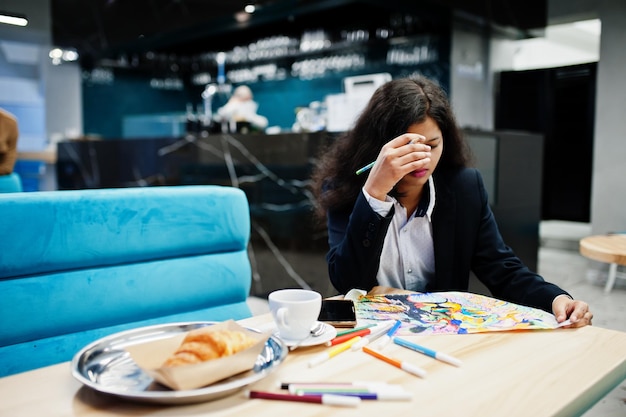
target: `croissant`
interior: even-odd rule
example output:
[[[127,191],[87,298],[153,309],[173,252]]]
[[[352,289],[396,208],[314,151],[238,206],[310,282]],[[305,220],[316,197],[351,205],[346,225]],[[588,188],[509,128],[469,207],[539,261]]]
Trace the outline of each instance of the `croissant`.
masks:
[[[242,331],[230,330],[221,330],[211,331],[206,328],[199,328],[189,332],[177,350],[164,362],[163,366],[170,367],[190,364],[194,364],[231,355],[248,348],[255,344],[258,341]]]

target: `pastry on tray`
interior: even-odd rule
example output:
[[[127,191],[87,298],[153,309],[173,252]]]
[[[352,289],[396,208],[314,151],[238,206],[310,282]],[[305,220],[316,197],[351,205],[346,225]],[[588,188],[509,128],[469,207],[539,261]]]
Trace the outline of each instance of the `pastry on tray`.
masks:
[[[238,330],[220,330],[212,331],[208,328],[204,327],[193,330],[188,333],[178,348],[163,364],[164,367],[169,367],[199,363],[232,355],[248,348],[255,344],[258,340],[243,332]]]
[[[250,371],[255,374],[255,363],[265,348],[271,332],[261,333],[241,326],[232,319],[223,322],[213,323],[192,322],[186,327],[183,322],[178,330],[191,329],[169,334],[158,333],[158,337],[135,344],[129,344],[125,348],[139,368],[157,382],[174,390],[189,390],[207,386],[238,374]]]

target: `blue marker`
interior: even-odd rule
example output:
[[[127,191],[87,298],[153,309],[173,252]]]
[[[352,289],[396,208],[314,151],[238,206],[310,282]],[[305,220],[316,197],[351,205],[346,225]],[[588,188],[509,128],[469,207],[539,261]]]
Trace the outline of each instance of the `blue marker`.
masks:
[[[403,323],[399,320],[398,319],[395,323],[388,331],[385,335],[381,337],[376,346],[379,349],[383,349],[391,340],[391,339],[394,335],[399,329]]]
[[[444,362],[448,363],[457,367],[461,365],[461,361],[458,359],[444,353],[438,352],[398,337],[393,338],[394,343],[404,347],[421,353],[428,356]]]

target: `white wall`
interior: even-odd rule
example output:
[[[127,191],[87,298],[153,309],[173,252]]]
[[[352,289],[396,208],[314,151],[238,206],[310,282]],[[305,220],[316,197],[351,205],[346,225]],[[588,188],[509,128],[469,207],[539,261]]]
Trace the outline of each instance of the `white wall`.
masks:
[[[83,135],[83,125],[81,70],[78,62],[67,62],[60,65],[54,65],[48,60],[46,88],[47,109],[46,114],[47,137],[50,145],[54,145],[59,139],[74,138],[79,137]]]
[[[474,28],[457,21],[453,26],[452,38],[451,67],[451,78],[450,85],[451,91],[450,100],[459,124],[463,127],[487,130],[493,130],[494,123],[493,96],[493,75],[489,67],[489,38],[478,28]]]
[[[493,73],[497,71],[571,65],[587,62],[598,62],[592,186],[591,217],[592,233],[604,233],[612,231],[626,231],[626,116],[626,0],[550,0],[548,10],[549,23],[554,26],[577,21],[599,18],[601,22],[601,34],[598,43],[598,37],[584,32],[585,28],[575,31],[568,30],[566,37],[562,29],[566,26],[556,26],[546,29],[545,37],[537,40],[519,41],[492,39],[487,47],[481,41],[479,32],[455,26],[452,49],[452,102],[461,125],[493,129],[493,96],[487,102],[477,90],[482,88],[485,93],[493,95]],[[458,69],[460,65],[472,66],[474,62],[478,61],[485,51],[490,51],[484,63],[488,68],[486,77],[481,80],[459,75]]]
[[[3,24],[0,24],[0,39],[5,40],[15,40],[37,44],[49,44],[51,37],[50,4],[50,0],[0,0],[0,10],[8,12],[13,12],[26,15],[28,19],[28,25],[25,27],[21,27]]]
[[[9,108],[13,107],[21,114],[18,120],[20,131],[18,151],[44,151],[49,145],[51,138],[62,136],[82,136],[81,72],[77,63],[68,63],[58,66],[52,65],[48,55],[52,45],[49,0],[0,0],[0,10],[25,14],[29,21],[27,27],[22,27],[0,24],[0,105]]]
[[[45,91],[45,76],[47,57],[51,36],[50,31],[49,0],[34,1],[6,0],[0,0],[0,10],[25,14],[29,20],[28,25],[24,27],[0,24],[0,106],[13,113],[17,118],[20,131],[18,142],[18,151],[35,151],[43,149],[46,143],[45,113],[47,109]]]
[[[602,30],[600,50],[601,58],[598,65],[597,76],[596,117],[595,124],[593,168],[591,220],[593,233],[604,233],[612,231],[626,231],[626,69],[626,1],[599,0],[598,5],[599,15],[602,22]]]
[[[591,206],[591,223],[592,233],[599,234],[615,231],[626,231],[626,116],[626,51],[626,0],[549,0],[548,15],[550,23],[561,23],[596,18],[600,19],[602,28],[600,40],[596,88],[596,96],[593,167]]]

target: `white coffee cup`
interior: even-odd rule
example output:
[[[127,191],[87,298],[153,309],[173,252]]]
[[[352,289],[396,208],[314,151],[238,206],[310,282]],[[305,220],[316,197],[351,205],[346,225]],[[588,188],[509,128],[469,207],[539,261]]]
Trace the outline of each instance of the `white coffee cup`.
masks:
[[[270,293],[268,297],[269,307],[279,332],[280,337],[287,340],[300,340],[306,338],[310,333],[311,329],[316,322],[320,314],[322,297],[321,294],[315,291],[302,289],[282,289]]]

